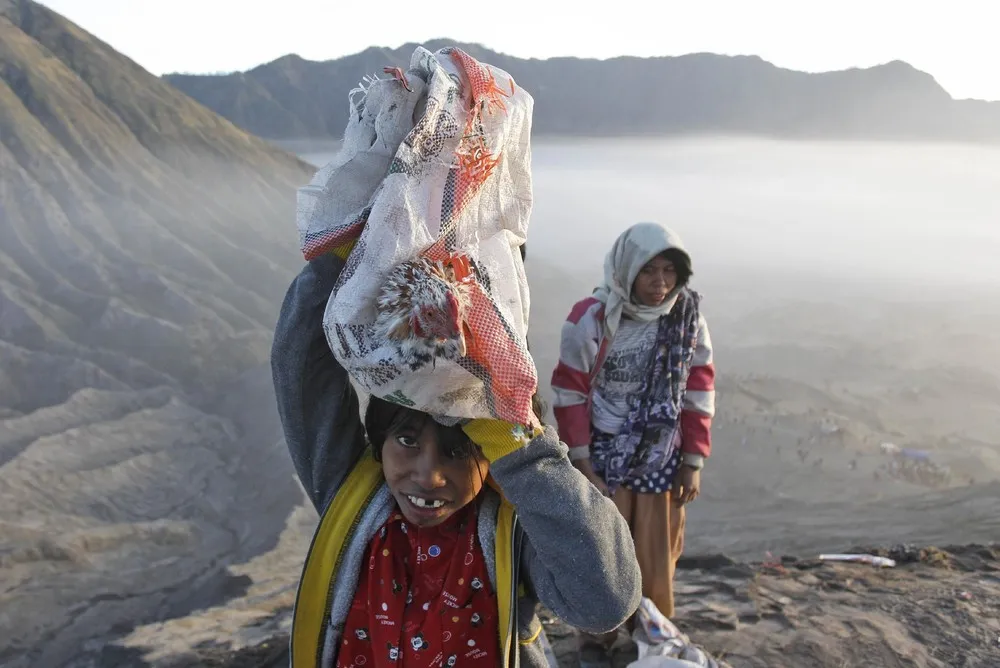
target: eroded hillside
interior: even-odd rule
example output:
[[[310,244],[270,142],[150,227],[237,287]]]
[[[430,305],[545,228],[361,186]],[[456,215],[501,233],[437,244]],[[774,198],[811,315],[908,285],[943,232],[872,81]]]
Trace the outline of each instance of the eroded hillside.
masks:
[[[60,666],[79,655],[86,642],[142,621],[183,613],[239,591],[243,584],[226,573],[225,564],[271,548],[299,494],[280,437],[266,363],[274,319],[284,289],[300,261],[293,237],[294,188],[310,179],[312,168],[229,123],[53,12],[27,0],[0,0],[0,582],[0,663],[6,666]]]

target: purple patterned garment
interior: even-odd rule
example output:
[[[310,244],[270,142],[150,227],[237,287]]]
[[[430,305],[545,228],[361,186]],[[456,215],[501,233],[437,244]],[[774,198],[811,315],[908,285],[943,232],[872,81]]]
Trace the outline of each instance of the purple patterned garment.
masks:
[[[604,481],[612,493],[621,485],[640,491],[644,488],[659,491],[669,489],[679,464],[678,433],[682,403],[692,359],[696,348],[700,295],[692,290],[682,290],[669,314],[660,318],[656,339],[657,353],[638,393],[628,397],[629,413],[620,431],[614,436],[595,431],[591,445],[591,460],[594,470]]]

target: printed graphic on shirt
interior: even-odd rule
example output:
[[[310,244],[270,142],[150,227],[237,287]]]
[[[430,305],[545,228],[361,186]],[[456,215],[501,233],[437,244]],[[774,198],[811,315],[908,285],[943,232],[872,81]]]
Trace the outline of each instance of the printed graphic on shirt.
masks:
[[[602,432],[617,434],[629,413],[629,397],[639,392],[649,368],[655,359],[655,350],[658,322],[641,322],[624,320],[620,326],[595,381],[593,400],[593,426]]]
[[[423,528],[406,525],[399,514],[393,514],[368,546],[372,568],[363,570],[345,625],[343,644],[336,661],[337,668],[395,668],[401,665],[411,668],[442,668],[447,661],[453,666],[460,662],[464,668],[494,668],[499,651],[496,596],[489,586],[488,572],[476,535],[476,505],[471,505],[438,527]]]

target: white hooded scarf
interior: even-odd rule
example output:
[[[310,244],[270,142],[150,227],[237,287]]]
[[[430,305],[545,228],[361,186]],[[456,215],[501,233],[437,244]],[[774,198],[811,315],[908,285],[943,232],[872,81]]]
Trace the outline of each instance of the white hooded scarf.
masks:
[[[625,230],[615,241],[605,259],[604,268],[604,283],[594,292],[594,297],[605,304],[604,326],[606,339],[613,338],[623,315],[636,320],[646,322],[653,321],[670,312],[683,286],[677,285],[660,305],[651,308],[632,301],[632,287],[642,268],[651,260],[664,251],[675,248],[687,254],[680,236],[668,227],[654,222],[640,222]]]

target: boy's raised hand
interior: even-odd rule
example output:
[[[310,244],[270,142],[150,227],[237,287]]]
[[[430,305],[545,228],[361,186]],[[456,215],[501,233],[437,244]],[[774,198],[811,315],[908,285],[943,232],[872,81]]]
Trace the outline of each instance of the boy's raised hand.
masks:
[[[481,448],[488,461],[492,462],[525,446],[533,439],[542,433],[542,429],[538,427],[533,428],[514,424],[501,420],[481,418],[468,421],[462,428],[466,435]]]

